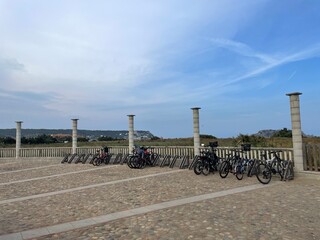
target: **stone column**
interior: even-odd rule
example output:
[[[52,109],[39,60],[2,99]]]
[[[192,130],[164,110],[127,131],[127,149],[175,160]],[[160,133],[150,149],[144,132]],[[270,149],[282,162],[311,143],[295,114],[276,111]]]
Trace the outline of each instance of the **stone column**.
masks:
[[[194,155],[200,155],[200,138],[199,121],[199,109],[202,109],[198,107],[195,107],[190,109],[194,110],[193,111],[193,124],[194,142]]]
[[[303,165],[303,157],[302,136],[301,126],[300,111],[300,105],[299,96],[303,93],[295,92],[294,93],[290,93],[286,94],[290,99],[291,122],[292,126],[292,137],[293,145],[294,157],[295,169],[298,171],[302,171],[304,170]]]
[[[129,154],[131,154],[134,147],[134,116],[136,115],[127,115],[129,118],[129,130],[128,128],[129,133],[128,137],[129,143]]]
[[[19,158],[20,156],[21,140],[21,127],[22,121],[16,121],[16,158]]]
[[[72,121],[72,154],[75,154],[77,149],[77,123],[78,119],[71,119]]]

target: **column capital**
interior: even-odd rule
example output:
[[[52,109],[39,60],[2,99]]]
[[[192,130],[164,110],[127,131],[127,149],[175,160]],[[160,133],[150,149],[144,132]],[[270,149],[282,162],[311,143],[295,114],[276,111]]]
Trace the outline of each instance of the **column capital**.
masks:
[[[298,92],[294,92],[292,93],[288,93],[285,95],[289,96],[298,95],[302,95],[302,93]]]
[[[198,110],[202,108],[199,107],[194,107],[190,109],[194,110]]]
[[[76,121],[80,119],[74,118],[70,120]]]
[[[23,121],[16,121],[16,123],[23,123]]]
[[[132,114],[130,114],[126,116],[130,117],[134,117],[136,115]]]

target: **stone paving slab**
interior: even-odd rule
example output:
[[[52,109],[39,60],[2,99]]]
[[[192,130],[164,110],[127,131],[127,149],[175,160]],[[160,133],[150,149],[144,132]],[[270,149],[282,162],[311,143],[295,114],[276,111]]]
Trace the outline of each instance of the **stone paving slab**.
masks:
[[[11,171],[6,171],[0,172],[0,182],[2,183],[15,181],[20,180],[27,180],[32,178],[43,177],[59,174],[67,173],[82,170],[99,169],[90,164],[81,165],[77,164],[71,165],[63,165],[58,163],[58,164],[43,165],[38,167],[32,168],[27,168]]]
[[[27,228],[34,228],[54,224],[58,222],[72,221],[90,217],[134,208],[165,201],[227,189],[239,186],[244,186],[257,183],[257,179],[246,179],[249,181],[237,181],[234,176],[227,179],[222,179],[217,176],[197,176],[190,171],[186,170],[180,172],[151,178],[140,179],[134,181],[88,189],[46,197],[0,205],[2,211],[1,215],[7,220],[0,223],[0,232],[3,233],[1,226],[5,227],[6,231],[13,231],[13,229],[20,225],[23,230]],[[7,221],[12,222],[19,222],[15,225],[4,226]],[[214,184],[214,179],[220,181],[220,184]],[[52,209],[59,209],[59,211],[52,213]],[[201,184],[197,181],[201,178],[203,180]],[[46,218],[49,214],[52,218]],[[14,204],[14,210],[11,208]],[[32,216],[29,212],[33,212]]]
[[[259,182],[254,178],[246,178],[241,181],[236,180],[235,176],[229,176],[225,179],[221,179],[218,174],[206,176],[196,176],[193,171],[183,170],[170,174],[157,176],[86,189],[55,195],[0,205],[0,239],[24,239],[21,237],[39,239],[307,239],[317,239],[320,234],[318,225],[320,218],[318,208],[320,201],[320,181],[301,178],[288,182],[281,182],[276,179],[271,180],[275,185],[265,188],[252,190],[245,193],[232,193],[225,195],[219,195],[220,192],[255,186]],[[166,168],[147,168],[143,170],[133,170],[124,165],[113,169],[120,169],[115,175],[121,174],[121,178],[127,178],[129,174],[145,175],[178,170]],[[44,185],[36,183],[38,188],[49,187],[50,192],[55,185],[55,181],[50,181]],[[169,205],[183,199],[190,199],[181,205]],[[218,196],[213,199],[200,198],[207,194]],[[39,237],[33,238],[34,229],[39,229]],[[110,218],[110,215],[121,216],[121,219]],[[190,200],[197,198],[201,199],[195,203]],[[31,181],[23,187],[29,189]],[[133,215],[124,215],[123,211],[126,211]],[[43,228],[47,228],[47,233],[42,232]],[[159,203],[167,209],[161,209]],[[136,209],[145,209],[143,213]],[[62,176],[57,179],[65,178]]]
[[[12,198],[22,197],[30,195],[41,194],[49,192],[58,191],[66,189],[77,188],[75,187],[97,184],[109,181],[113,181],[121,179],[125,177],[126,178],[141,176],[158,172],[159,170],[155,168],[151,168],[145,169],[143,171],[135,169],[136,171],[132,170],[124,165],[113,165],[102,167],[95,167],[91,165],[91,169],[86,169],[82,171],[75,172],[75,169],[69,166],[69,170],[72,174],[65,175],[66,173],[60,175],[54,176],[50,176],[50,174],[48,178],[39,179],[35,179],[29,182],[18,182],[7,185],[11,182],[0,183],[0,193],[1,191],[0,201]],[[171,170],[167,168],[162,171],[168,171]]]
[[[320,198],[319,192],[320,188],[319,182],[315,184],[309,181],[298,181],[300,182],[281,183],[266,189],[261,189],[233,195],[227,195],[220,198],[193,203],[147,213],[92,226],[42,237],[34,238],[39,240],[50,239],[209,239],[229,240],[234,239],[258,239],[262,240],[267,239],[276,240],[280,239],[293,240],[318,240],[320,235],[319,222],[320,218],[318,209]],[[301,200],[301,193],[304,197],[304,201]]]
[[[1,159],[0,157],[0,173],[5,172],[11,171],[22,170],[26,168],[31,168],[35,167],[51,165],[60,163],[62,159],[60,158],[40,158],[36,159],[30,158],[32,159]]]

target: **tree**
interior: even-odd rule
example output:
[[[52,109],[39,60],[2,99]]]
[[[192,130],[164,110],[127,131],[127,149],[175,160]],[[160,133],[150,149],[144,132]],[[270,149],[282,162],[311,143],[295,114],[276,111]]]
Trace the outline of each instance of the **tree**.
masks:
[[[114,139],[114,138],[106,136],[101,136],[96,140],[101,141],[113,141]]]
[[[4,139],[3,137],[3,143],[6,144],[15,144],[16,142],[17,141],[13,138],[9,137],[5,137]]]
[[[209,139],[217,139],[215,136],[206,134],[200,134],[200,138]]]
[[[272,135],[272,137],[282,137],[291,138],[292,136],[292,131],[287,129],[288,128],[284,128],[280,130]]]

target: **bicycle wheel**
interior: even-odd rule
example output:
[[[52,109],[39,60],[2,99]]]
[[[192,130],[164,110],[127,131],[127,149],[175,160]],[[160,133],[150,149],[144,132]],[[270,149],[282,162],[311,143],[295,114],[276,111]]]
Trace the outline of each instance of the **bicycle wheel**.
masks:
[[[226,178],[229,173],[230,169],[230,163],[227,161],[223,161],[221,164],[219,171],[219,174],[221,178]]]
[[[243,178],[244,173],[242,164],[238,165],[237,165],[235,169],[235,173],[236,177],[238,180],[242,180]]]
[[[100,157],[95,160],[95,164],[93,165],[97,166],[101,165],[102,161],[101,157]]]
[[[194,166],[194,172],[196,175],[200,175],[202,172],[203,165],[202,161],[197,161]]]
[[[263,184],[267,184],[271,181],[272,175],[271,169],[264,163],[260,163],[256,168],[256,176],[259,182]]]
[[[146,161],[148,160],[144,159],[139,159],[137,160],[138,162],[138,168],[141,169],[145,168],[146,164]]]
[[[203,175],[207,176],[210,172],[210,163],[207,161],[206,160],[203,164],[202,170],[201,170]]]
[[[132,168],[139,168],[139,157],[138,156],[134,156],[133,158],[132,156],[132,161],[131,162]]]
[[[134,156],[132,156],[128,159],[127,164],[129,168],[133,168],[133,164],[132,164],[134,160]]]

